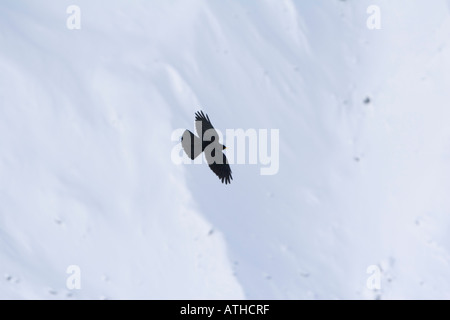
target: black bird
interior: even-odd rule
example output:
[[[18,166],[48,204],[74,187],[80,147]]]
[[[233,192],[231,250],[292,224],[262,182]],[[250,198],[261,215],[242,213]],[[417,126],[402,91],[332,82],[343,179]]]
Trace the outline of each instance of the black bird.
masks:
[[[222,150],[226,149],[226,147],[219,143],[219,137],[217,132],[212,125],[208,115],[203,114],[203,110],[195,113],[195,125],[197,133],[200,137],[195,136],[191,131],[187,130],[186,129],[181,138],[183,148],[187,155],[193,160],[204,151],[205,157],[208,164],[211,169],[219,178],[225,184],[231,183],[232,177],[231,173],[232,173],[226,157]]]

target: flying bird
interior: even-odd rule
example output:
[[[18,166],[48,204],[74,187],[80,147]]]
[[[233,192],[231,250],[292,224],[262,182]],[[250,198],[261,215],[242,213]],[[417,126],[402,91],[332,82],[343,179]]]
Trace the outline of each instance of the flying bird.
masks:
[[[232,177],[232,172],[225,155],[222,151],[227,147],[219,143],[219,137],[217,132],[214,128],[207,114],[204,114],[202,110],[195,113],[195,127],[199,137],[195,136],[191,131],[185,130],[181,138],[182,146],[187,155],[193,160],[203,152],[204,152],[206,160],[210,168],[219,178],[225,184],[231,183]]]

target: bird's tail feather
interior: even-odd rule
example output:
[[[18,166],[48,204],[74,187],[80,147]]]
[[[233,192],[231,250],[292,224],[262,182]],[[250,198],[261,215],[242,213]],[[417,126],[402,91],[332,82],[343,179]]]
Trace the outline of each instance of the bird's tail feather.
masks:
[[[201,139],[194,135],[191,131],[187,130],[186,129],[182,136],[181,140],[183,149],[189,157],[190,159],[194,160],[197,156],[201,154],[202,150],[202,143]]]

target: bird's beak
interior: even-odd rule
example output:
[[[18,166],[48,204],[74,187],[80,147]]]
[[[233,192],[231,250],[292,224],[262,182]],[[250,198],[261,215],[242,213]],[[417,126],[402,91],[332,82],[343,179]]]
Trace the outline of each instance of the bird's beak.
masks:
[[[226,147],[225,145],[223,148],[224,150],[228,148]]]

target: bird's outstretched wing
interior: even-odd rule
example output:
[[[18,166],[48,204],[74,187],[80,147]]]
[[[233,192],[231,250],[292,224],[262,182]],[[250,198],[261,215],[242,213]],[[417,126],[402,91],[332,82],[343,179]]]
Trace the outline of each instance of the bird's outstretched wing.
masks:
[[[215,161],[211,163],[209,163],[209,166],[213,172],[217,175],[222,182],[226,184],[231,183],[232,177],[232,172],[227,160],[226,156],[222,153],[223,157],[223,161],[220,162],[222,163],[216,163]]]
[[[204,136],[207,131],[207,137],[208,135],[207,139],[209,141],[210,137],[214,136],[216,138],[211,138],[211,142],[212,141],[214,141],[219,138],[218,137],[218,133],[217,132],[214,128],[207,114],[205,115],[203,111],[199,111],[195,113],[195,124],[197,133],[200,137],[200,139],[204,140],[203,136]],[[208,131],[209,130],[211,130],[213,131]]]

